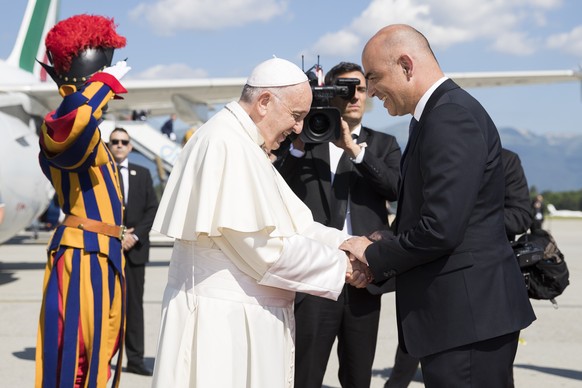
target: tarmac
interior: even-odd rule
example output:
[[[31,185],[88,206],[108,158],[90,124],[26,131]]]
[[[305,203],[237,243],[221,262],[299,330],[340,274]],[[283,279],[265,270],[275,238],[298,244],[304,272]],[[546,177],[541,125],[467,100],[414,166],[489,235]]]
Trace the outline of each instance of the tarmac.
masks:
[[[559,308],[555,309],[549,301],[531,300],[538,318],[532,325],[521,332],[520,343],[514,366],[515,387],[565,387],[582,387],[582,261],[580,257],[582,250],[582,219],[552,219],[547,221],[544,227],[551,231],[565,257],[570,273],[570,285],[557,300]],[[35,240],[30,232],[20,234],[0,247],[0,387],[29,387],[34,385],[35,364],[34,359],[38,316],[40,309],[43,274],[46,257],[45,249],[49,234],[42,231]],[[158,334],[162,295],[166,282],[172,242],[154,235],[155,246],[150,251],[151,260],[147,267],[144,302],[145,316],[145,348],[146,364],[153,367]],[[394,306],[394,294],[383,295],[381,319],[376,355],[373,367],[371,388],[382,388],[391,371],[397,342]],[[324,388],[340,388],[337,376],[338,364],[334,346],[324,380]],[[120,387],[125,388],[150,387],[152,378],[123,372]],[[420,368],[409,387],[424,387]]]

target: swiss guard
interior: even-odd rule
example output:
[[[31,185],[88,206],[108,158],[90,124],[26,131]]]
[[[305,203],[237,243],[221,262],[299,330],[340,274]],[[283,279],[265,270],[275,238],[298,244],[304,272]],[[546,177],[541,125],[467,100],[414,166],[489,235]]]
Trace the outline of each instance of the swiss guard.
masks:
[[[74,16],[57,23],[47,34],[45,42],[47,56],[52,66],[43,63],[44,68],[56,83],[63,100],[57,109],[46,116],[41,129],[39,162],[44,173],[55,189],[59,205],[65,215],[64,222],[55,230],[47,248],[47,260],[43,285],[43,295],[36,350],[36,387],[106,387],[111,375],[111,359],[118,352],[117,366],[111,386],[118,387],[121,368],[124,331],[125,301],[124,260],[121,243],[125,230],[122,219],[123,204],[116,164],[106,145],[101,139],[99,124],[108,103],[118,95],[127,92],[119,81],[130,69],[123,60],[111,66],[114,50],[125,46],[127,40],[116,33],[113,18],[83,14]]]

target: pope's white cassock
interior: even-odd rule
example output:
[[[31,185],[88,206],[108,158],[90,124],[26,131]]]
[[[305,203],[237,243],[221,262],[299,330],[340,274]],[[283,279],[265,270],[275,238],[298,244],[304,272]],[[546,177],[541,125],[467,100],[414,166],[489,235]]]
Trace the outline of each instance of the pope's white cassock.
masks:
[[[264,143],[258,129],[249,116],[237,102],[231,102],[199,129],[185,147],[173,169],[158,210],[153,229],[176,239],[170,263],[168,282],[163,299],[161,328],[154,372],[153,387],[264,388],[292,387],[294,372],[294,326],[293,303],[296,291],[337,300],[344,284],[346,269],[346,254],[337,248],[348,236],[340,231],[314,222],[309,209],[298,199],[275,169],[260,145]]]

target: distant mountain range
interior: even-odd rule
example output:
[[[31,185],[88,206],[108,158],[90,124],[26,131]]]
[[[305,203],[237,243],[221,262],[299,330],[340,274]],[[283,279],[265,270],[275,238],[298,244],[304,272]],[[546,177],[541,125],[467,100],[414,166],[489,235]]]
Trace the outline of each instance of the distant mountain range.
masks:
[[[559,133],[537,134],[532,132],[511,127],[500,127],[499,130],[503,146],[515,152],[520,156],[530,188],[534,185],[538,192],[547,191],[552,191],[556,192],[578,190],[582,190],[582,133]],[[381,131],[395,136],[403,152],[408,139],[408,123],[404,122],[387,127]],[[144,158],[132,154],[130,158],[138,158],[131,161],[136,163],[151,166],[152,175],[157,184],[157,173],[155,165]],[[178,139],[181,139],[188,127],[179,123],[175,128]],[[161,127],[162,120],[151,125],[155,127]]]
[[[525,130],[508,127],[500,127],[499,131],[502,143],[504,147],[517,153],[520,157],[530,188],[534,185],[538,192],[547,191],[570,191],[582,189],[582,134],[570,133],[556,134],[558,133],[538,134]],[[394,135],[397,139],[403,152],[408,138],[408,126],[405,122],[385,128],[381,131]]]

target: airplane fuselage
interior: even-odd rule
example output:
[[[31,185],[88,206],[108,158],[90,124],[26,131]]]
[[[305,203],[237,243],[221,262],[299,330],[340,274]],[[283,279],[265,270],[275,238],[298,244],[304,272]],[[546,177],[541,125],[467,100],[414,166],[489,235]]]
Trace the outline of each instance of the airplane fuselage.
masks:
[[[50,184],[43,174],[38,163],[38,156],[39,148],[37,135],[19,119],[0,110],[0,193],[5,204],[4,219],[0,227],[0,243],[4,242],[31,224],[47,208],[53,192]],[[17,110],[19,107],[10,107]]]

